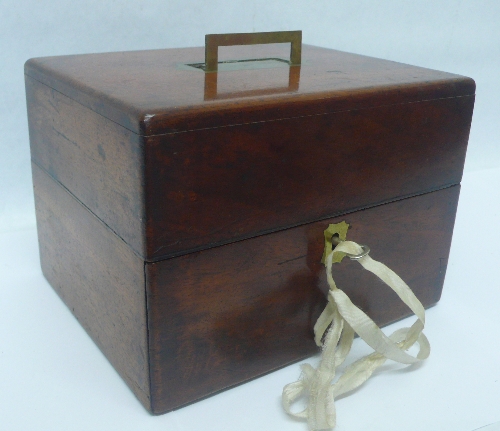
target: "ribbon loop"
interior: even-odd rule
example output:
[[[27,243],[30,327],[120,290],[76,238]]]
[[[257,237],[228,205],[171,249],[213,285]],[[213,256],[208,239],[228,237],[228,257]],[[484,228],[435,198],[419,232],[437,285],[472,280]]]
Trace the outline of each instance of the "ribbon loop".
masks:
[[[342,241],[324,257],[329,291],[327,305],[314,326],[315,343],[323,348],[320,363],[317,369],[308,364],[303,364],[301,377],[296,382],[286,385],[283,391],[282,400],[285,411],[294,417],[307,419],[310,430],[332,429],[336,422],[334,399],[360,386],[372,375],[374,371],[389,359],[405,364],[412,364],[428,358],[431,346],[423,333],[425,322],[425,312],[423,306],[405,282],[384,264],[374,260],[368,255],[369,248],[350,241]],[[334,254],[339,252],[349,256],[355,256],[357,261],[367,270],[373,273],[392,289],[399,297],[415,314],[417,319],[411,327],[397,330],[389,336],[385,335],[372,319],[352,303],[348,296],[336,286],[332,273]],[[337,367],[342,364],[350,350],[356,332],[375,352],[358,360],[345,369],[343,375],[334,382]],[[291,412],[291,405],[302,396],[308,397],[307,406],[303,411],[296,413]],[[415,357],[405,352],[418,341],[419,351]]]

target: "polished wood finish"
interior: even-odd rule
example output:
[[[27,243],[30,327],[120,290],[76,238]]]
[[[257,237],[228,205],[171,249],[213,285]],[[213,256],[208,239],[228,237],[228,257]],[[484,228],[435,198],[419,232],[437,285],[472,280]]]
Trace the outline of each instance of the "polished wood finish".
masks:
[[[373,257],[388,264],[407,281],[427,307],[437,303],[441,292],[450,243],[474,100],[474,83],[470,78],[304,45],[302,66],[255,62],[209,74],[189,65],[203,60],[203,48],[83,55],[29,60],[25,68],[33,173],[42,266],[45,276],[148,410],[163,413],[316,353],[311,330],[324,304],[327,286],[322,265],[323,231],[329,223],[345,220],[352,225],[348,238],[371,246]],[[335,267],[335,279],[359,305],[381,325],[410,314],[404,305],[372,275],[348,262]],[[220,59],[287,57],[287,47],[268,45],[245,49],[221,48]]]
[[[134,254],[130,248],[60,185],[36,164],[32,164],[41,263],[43,274],[80,323],[146,408],[150,410],[149,363],[147,328],[147,314],[144,273],[144,262]]]
[[[427,308],[439,301],[446,268],[460,186],[453,186],[442,190],[330,219],[311,223],[279,232],[154,263],[144,262],[104,224],[39,167],[33,163],[35,195],[42,267],[44,275],[146,408],[158,415],[259,376],[316,353],[312,328],[325,303],[327,288],[324,267],[320,262],[323,249],[323,231],[329,224],[345,220],[352,225],[347,238],[370,245],[373,258],[384,262],[403,277]],[[355,263],[346,259],[333,267],[336,283],[381,326],[409,315],[410,311],[387,286]]]
[[[152,261],[239,240],[438,189],[460,183],[467,144],[474,97],[458,97],[277,121],[241,125],[145,138],[146,260]]]
[[[107,119],[56,91],[27,76],[25,76],[31,152],[31,159],[46,171],[116,233],[139,255],[145,255],[145,222],[143,189],[144,171],[142,137]]]
[[[303,45],[299,90],[277,95],[273,93],[238,99],[234,98],[224,100],[204,100],[205,73],[201,70],[184,65],[203,62],[204,47],[50,57],[29,60],[24,68],[27,75],[44,83],[94,111],[132,131],[146,136],[245,123],[283,119],[441,98],[473,95],[475,90],[474,80],[462,76],[324,48]],[[248,87],[267,87],[266,82],[275,82],[276,69],[255,69],[219,72],[219,77],[227,82],[227,92],[239,92]],[[219,61],[254,58],[289,58],[289,48],[286,44],[239,47],[226,47],[219,50]]]
[[[458,184],[461,179],[474,101],[472,80],[458,76],[330,50],[308,47],[297,90],[282,94],[269,89],[269,95],[242,97],[241,88],[252,84],[253,73],[275,75],[282,71],[285,85],[289,78],[289,68],[243,70],[206,74],[199,70],[180,70],[175,66],[195,53],[193,49],[49,58],[27,62],[27,87],[33,160],[49,172],[147,261],[156,261],[288,228],[305,223]],[[111,110],[119,105],[123,115],[157,105],[161,96],[165,105],[163,111],[151,115],[148,121],[160,121],[157,126],[141,130],[146,136],[130,132],[128,123],[115,117]],[[240,86],[240,97],[224,100],[206,98],[206,75]],[[158,125],[170,122],[181,105],[186,121],[203,123],[184,124],[182,133],[162,133],[170,129]],[[268,116],[257,122],[246,110],[255,104],[259,105],[259,114]],[[276,52],[264,45],[257,52],[261,57]],[[60,90],[56,91],[30,77],[33,75]],[[95,106],[84,97],[98,97],[99,105]],[[127,70],[129,83],[118,69],[118,65]],[[150,71],[143,71],[141,62],[150,62]],[[205,114],[209,116],[211,127],[202,122]],[[71,85],[75,93],[68,92],[65,85]],[[199,76],[201,87],[192,81]]]
[[[439,191],[318,222],[156,263],[145,264],[148,293],[152,408],[154,413],[163,413],[302,359],[319,351],[313,340],[313,326],[324,306],[328,288],[324,266],[320,263],[324,244],[323,230],[330,224],[346,220],[351,226],[347,238],[370,245],[373,259],[382,261],[403,277],[423,304],[428,307],[439,301],[446,268],[460,186],[455,186]],[[395,293],[372,274],[363,270],[357,263],[347,260],[334,266],[334,277],[338,286],[381,326],[412,314]]]

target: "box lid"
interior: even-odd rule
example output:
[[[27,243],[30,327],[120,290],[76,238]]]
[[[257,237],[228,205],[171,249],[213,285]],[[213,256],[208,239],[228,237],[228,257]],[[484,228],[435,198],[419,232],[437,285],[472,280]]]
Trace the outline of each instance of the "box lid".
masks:
[[[149,262],[212,247],[459,184],[464,163],[476,86],[471,78],[328,49],[303,45],[301,67],[287,64],[288,48],[281,44],[226,48],[220,50],[219,72],[207,73],[198,68],[204,57],[204,48],[192,48],[51,57],[28,60],[24,69],[27,75],[119,125],[136,138],[128,137],[134,148],[108,151],[118,156],[123,167],[112,173],[110,158],[103,157],[110,135],[92,131],[94,143],[86,143],[90,132],[81,132],[75,139],[49,127],[32,146],[33,159]],[[66,147],[56,148],[56,139]],[[123,161],[135,157],[134,164]],[[229,62],[251,58],[259,60]]]
[[[221,65],[218,73],[206,73],[201,69],[190,65],[203,63],[205,48],[190,48],[78,55],[38,58],[29,60],[25,67],[25,73],[132,131],[146,136],[205,128],[318,114],[383,105],[474,94],[475,85],[472,79],[457,75],[360,55],[306,45],[302,48],[302,66],[290,66],[282,60],[287,59],[287,48],[281,44],[220,48],[219,60],[272,59],[267,61],[241,62]]]

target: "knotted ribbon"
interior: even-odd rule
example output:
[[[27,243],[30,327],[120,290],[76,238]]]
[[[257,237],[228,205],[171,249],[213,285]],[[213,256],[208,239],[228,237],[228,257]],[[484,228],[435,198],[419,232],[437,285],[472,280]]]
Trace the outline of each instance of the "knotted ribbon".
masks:
[[[302,373],[298,381],[286,385],[283,390],[282,401],[285,411],[294,417],[307,419],[310,431],[334,428],[336,423],[335,398],[355,389],[367,380],[377,368],[384,364],[387,358],[405,364],[412,364],[428,358],[431,346],[422,331],[425,323],[425,314],[423,306],[403,280],[386,266],[366,255],[356,260],[366,269],[374,274],[395,291],[399,297],[415,314],[417,319],[411,327],[397,330],[389,336],[385,335],[377,325],[364,312],[354,305],[346,294],[336,286],[332,274],[333,259],[334,253],[342,252],[348,255],[361,255],[364,249],[357,243],[350,241],[342,241],[327,255],[325,260],[327,279],[329,285],[328,304],[316,322],[314,329],[316,345],[321,346],[321,340],[324,338],[321,360],[317,369],[306,363],[301,366]],[[376,352],[362,358],[347,367],[342,375],[334,382],[337,367],[343,363],[351,348],[355,332]],[[302,396],[308,396],[307,408],[300,412],[291,412],[291,405]],[[405,352],[418,341],[419,351],[415,357]]]

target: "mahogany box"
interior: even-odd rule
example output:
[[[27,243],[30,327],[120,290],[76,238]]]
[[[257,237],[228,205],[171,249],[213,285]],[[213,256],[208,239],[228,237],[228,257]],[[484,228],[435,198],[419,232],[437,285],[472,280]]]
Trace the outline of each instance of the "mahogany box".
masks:
[[[26,62],[25,71],[34,188],[42,271],[50,283],[145,407],[154,414],[167,412],[314,354],[318,351],[313,339],[313,325],[325,305],[328,286],[321,261],[326,226],[344,220],[351,225],[347,238],[370,246],[373,256],[400,274],[427,308],[439,300],[445,275],[474,102],[475,84],[471,78],[304,44],[300,55],[300,38],[289,45],[283,43],[221,47],[212,72],[203,47],[36,58]],[[411,314],[398,297],[371,274],[346,261],[334,267],[336,283],[381,326]],[[236,35],[234,40],[216,39],[216,45],[248,44],[247,35]]]

